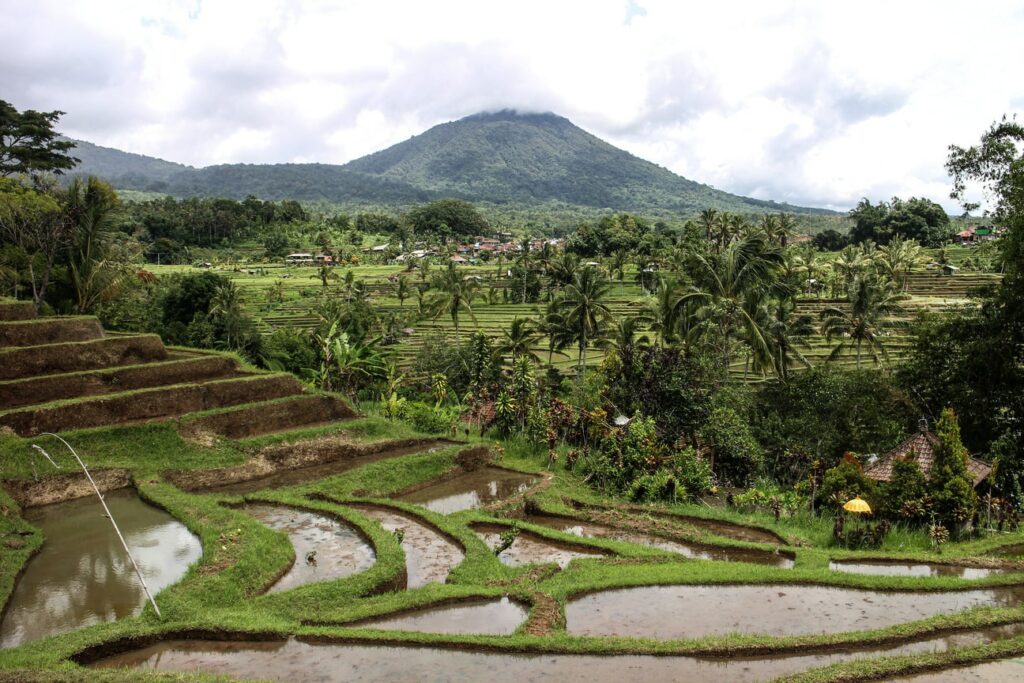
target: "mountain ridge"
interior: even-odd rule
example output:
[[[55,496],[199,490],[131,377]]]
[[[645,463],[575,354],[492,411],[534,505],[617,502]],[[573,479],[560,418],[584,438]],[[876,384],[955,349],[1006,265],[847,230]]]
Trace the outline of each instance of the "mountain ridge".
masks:
[[[776,211],[823,215],[835,212],[739,196],[693,181],[616,147],[555,114],[505,110],[482,112],[432,127],[404,141],[343,164],[302,163],[262,164],[222,164],[198,168],[79,141],[75,154],[83,160],[76,173],[101,175],[121,189],[161,192],[179,196],[225,196],[239,199],[251,194],[269,200],[290,199],[401,208],[446,196],[495,205],[542,206],[551,204],[589,209],[661,214],[696,214],[707,207],[744,213]]]

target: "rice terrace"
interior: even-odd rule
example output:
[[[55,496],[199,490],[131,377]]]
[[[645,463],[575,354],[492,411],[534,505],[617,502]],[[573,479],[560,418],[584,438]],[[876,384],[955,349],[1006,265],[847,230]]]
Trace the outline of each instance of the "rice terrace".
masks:
[[[1010,682],[1024,680],[1024,130],[1016,116],[1024,91],[988,60],[1019,64],[1020,10],[931,5],[685,7],[648,1],[531,4],[267,2],[152,5],[15,1],[0,37],[0,231],[0,680],[15,683],[153,681],[389,682],[394,681]],[[923,37],[957,25],[965,36],[941,47]]]

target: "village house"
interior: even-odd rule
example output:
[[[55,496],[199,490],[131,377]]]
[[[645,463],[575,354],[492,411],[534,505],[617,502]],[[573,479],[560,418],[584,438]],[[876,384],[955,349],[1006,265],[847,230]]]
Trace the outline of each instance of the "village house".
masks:
[[[925,477],[929,476],[932,467],[934,450],[939,443],[938,437],[930,431],[926,420],[922,420],[918,432],[904,441],[887,453],[869,464],[864,471],[865,476],[880,482],[886,482],[891,479],[894,461],[898,458],[908,458],[912,452],[917,461],[918,465]],[[986,478],[991,472],[991,466],[970,456],[966,466],[976,489]]]

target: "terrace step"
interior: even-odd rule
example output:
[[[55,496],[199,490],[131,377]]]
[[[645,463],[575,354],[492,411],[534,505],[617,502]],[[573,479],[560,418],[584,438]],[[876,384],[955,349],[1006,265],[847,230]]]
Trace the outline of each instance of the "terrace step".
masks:
[[[0,410],[5,410],[55,401],[112,394],[147,388],[227,378],[239,374],[237,364],[232,358],[216,355],[179,358],[166,361],[63,374],[41,376],[0,382]]]
[[[197,412],[249,403],[259,399],[264,400],[296,395],[302,392],[302,386],[291,374],[274,374],[218,380],[195,384],[181,384],[127,392],[94,398],[87,398],[23,408],[0,413],[0,425],[13,429],[19,436],[32,436],[42,432],[54,432],[163,419]]]
[[[0,321],[0,347],[14,347],[35,346],[58,343],[88,341],[103,338],[104,332],[97,318],[91,317],[57,317],[12,321]]]
[[[212,432],[229,438],[238,439],[307,427],[354,418],[357,414],[346,402],[336,397],[320,395],[304,395],[295,397],[249,404],[226,410],[215,411],[207,414],[191,415],[179,421],[184,432]]]
[[[167,352],[159,336],[155,335],[139,335],[135,336],[103,338],[90,341],[61,343],[0,349],[0,380],[7,380],[138,364],[166,360]]]
[[[34,303],[26,301],[4,300],[0,302],[0,321],[11,321],[35,319],[37,314]]]

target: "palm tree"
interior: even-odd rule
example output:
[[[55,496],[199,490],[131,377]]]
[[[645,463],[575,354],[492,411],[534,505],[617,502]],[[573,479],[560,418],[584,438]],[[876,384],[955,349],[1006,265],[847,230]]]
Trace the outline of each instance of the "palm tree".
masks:
[[[210,301],[208,312],[210,317],[221,321],[224,326],[227,347],[231,349],[237,349],[243,330],[243,313],[241,291],[233,281],[229,280],[216,289]]]
[[[539,363],[539,357],[532,350],[538,341],[540,336],[531,321],[517,316],[512,321],[510,327],[502,332],[502,336],[497,351],[503,356],[511,356],[511,365],[514,365],[519,356],[527,356],[531,361]]]
[[[560,288],[572,282],[576,274],[580,268],[580,258],[577,254],[570,252],[562,252],[552,263],[549,270],[549,280],[556,288]]]
[[[411,292],[409,282],[407,277],[400,275],[398,278],[396,285],[396,296],[400,302],[400,307],[404,309],[404,300],[408,298]]]
[[[764,358],[770,355],[769,343],[765,332],[760,323],[758,309],[766,299],[786,295],[788,290],[778,277],[784,259],[781,250],[768,244],[760,234],[748,234],[741,239],[733,242],[721,252],[708,255],[695,254],[693,263],[695,286],[675,303],[677,308],[696,305],[702,317],[711,322],[717,330],[719,346],[724,365],[728,367],[732,340],[738,335],[746,340],[754,355]]]
[[[911,240],[905,240],[898,235],[886,245],[878,248],[875,260],[875,265],[881,272],[892,280],[896,286],[905,291],[910,271],[921,261],[922,250],[919,244]]]
[[[556,351],[561,352],[572,340],[567,332],[568,327],[561,309],[561,302],[557,300],[551,300],[547,304],[543,312],[539,314],[536,324],[537,331],[546,337],[549,351],[547,365],[552,366],[553,356]]]
[[[531,266],[531,240],[529,236],[522,238],[519,245],[520,249],[519,264],[523,272],[523,281],[522,302],[527,303],[527,288]]]
[[[621,288],[624,281],[625,274],[625,270],[629,262],[628,252],[624,249],[615,252],[611,255],[608,267],[610,276],[619,280]]]
[[[599,347],[606,350],[613,350],[620,354],[628,349],[645,347],[650,345],[649,336],[641,332],[641,325],[646,321],[640,316],[631,316],[622,318],[610,327],[606,335],[598,343]]]
[[[806,367],[810,367],[809,363],[797,347],[808,348],[807,338],[814,333],[814,329],[811,316],[806,314],[796,314],[796,303],[790,300],[781,300],[776,303],[770,319],[765,326],[772,352],[771,364],[776,374],[783,383],[788,382],[789,369],[795,366],[798,362]]]
[[[109,185],[94,177],[90,177],[85,182],[78,178],[73,179],[67,191],[66,215],[75,228],[68,255],[69,274],[75,293],[75,308],[80,313],[85,313],[101,300],[114,292],[134,272],[129,266],[130,259],[123,249],[116,248],[109,222],[118,203],[117,196]]]
[[[849,307],[829,307],[821,312],[821,329],[829,343],[834,339],[840,340],[829,356],[829,361],[837,358],[852,344],[856,350],[856,366],[860,370],[862,350],[865,345],[875,364],[888,358],[887,351],[881,337],[887,330],[901,325],[892,318],[902,311],[901,302],[907,297],[894,290],[890,282],[874,277],[865,276],[855,280],[848,290]]]
[[[283,280],[278,279],[267,289],[266,294],[268,303],[272,304],[275,303],[283,303],[285,296],[285,289]]]
[[[647,314],[645,318],[650,321],[652,330],[659,334],[658,344],[674,342],[675,338],[677,304],[680,296],[678,281],[670,277],[660,277],[657,292],[647,304],[646,308]]]
[[[462,311],[467,312],[474,321],[476,320],[472,307],[472,301],[478,295],[479,285],[477,279],[464,277],[457,269],[454,263],[450,263],[447,269],[435,276],[432,285],[434,292],[432,300],[429,305],[435,318],[445,311],[449,314],[455,327],[456,337],[459,333],[459,316]]]
[[[599,339],[612,317],[609,307],[603,300],[611,287],[594,267],[586,267],[577,272],[572,282],[564,288],[561,300],[561,308],[566,332],[578,345],[580,355],[577,364],[578,370],[582,369],[581,378],[585,375],[586,367],[587,345]]]
[[[848,289],[853,282],[864,274],[872,263],[865,255],[865,250],[855,245],[849,245],[843,249],[832,263],[833,270],[837,273],[843,289]]]

